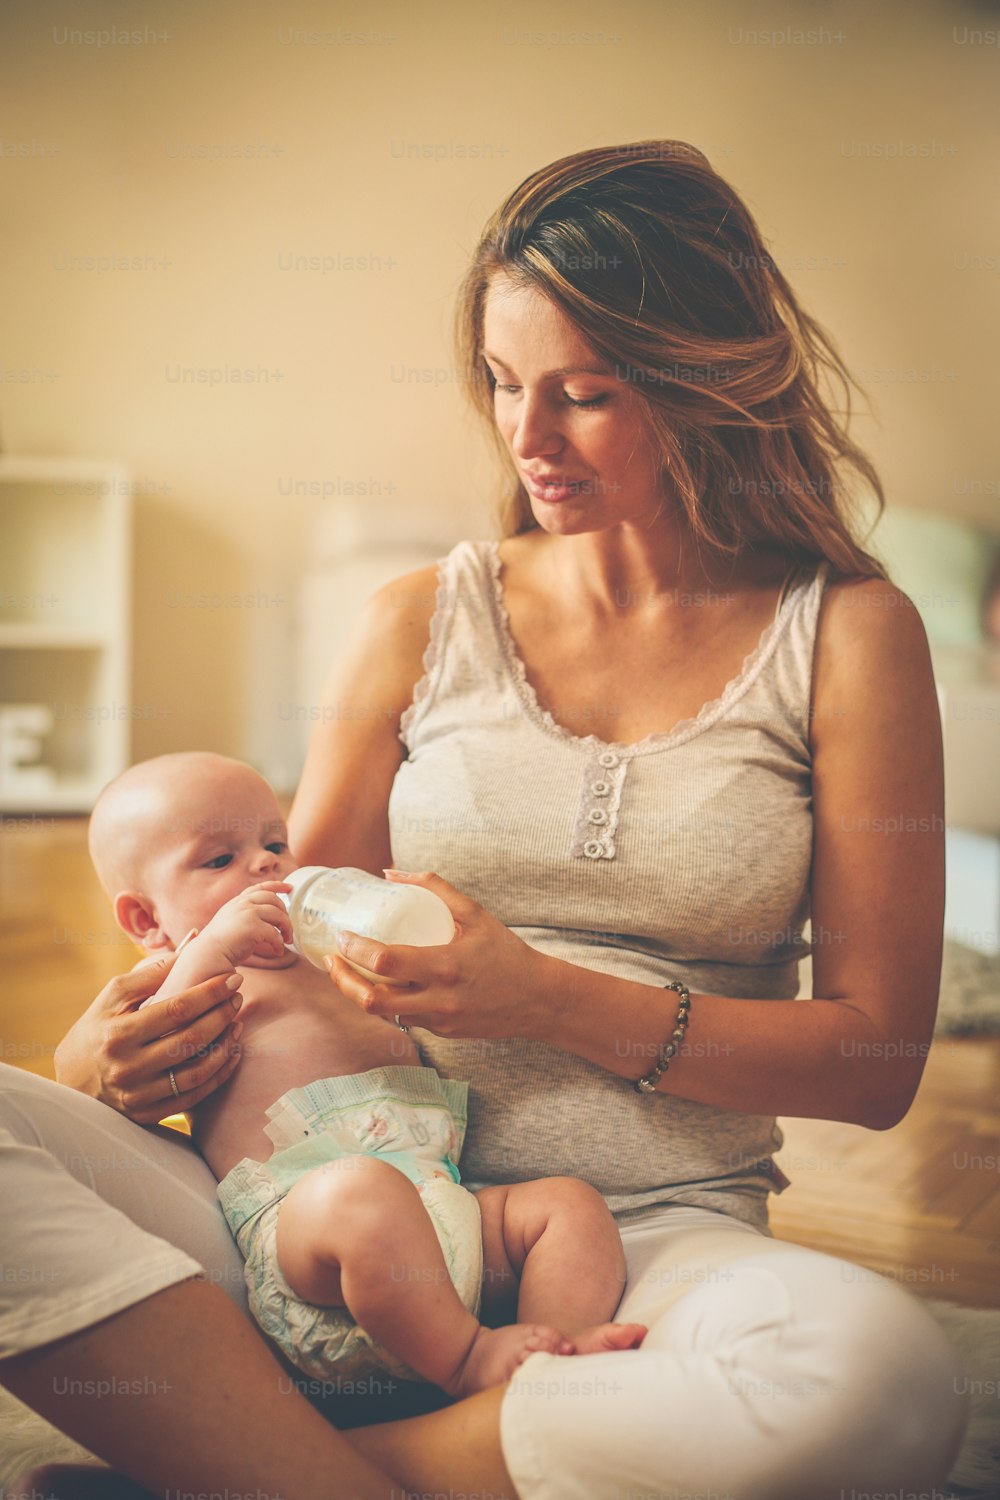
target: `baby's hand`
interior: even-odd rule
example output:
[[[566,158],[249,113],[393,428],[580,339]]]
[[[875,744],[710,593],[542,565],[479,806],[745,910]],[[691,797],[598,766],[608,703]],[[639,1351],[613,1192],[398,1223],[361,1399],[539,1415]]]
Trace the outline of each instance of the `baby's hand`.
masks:
[[[234,968],[253,959],[275,959],[283,956],[286,942],[291,943],[293,935],[290,920],[284,906],[277,898],[277,892],[291,890],[287,882],[273,881],[251,886],[225,904],[206,925],[201,934],[203,940],[214,944],[225,964]]]

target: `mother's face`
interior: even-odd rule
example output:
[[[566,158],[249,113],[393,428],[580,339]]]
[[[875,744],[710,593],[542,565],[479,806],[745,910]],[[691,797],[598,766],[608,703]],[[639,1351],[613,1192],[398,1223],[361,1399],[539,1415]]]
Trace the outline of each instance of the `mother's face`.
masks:
[[[562,533],[588,532],[622,524],[648,524],[662,507],[660,451],[651,434],[643,406],[626,381],[597,354],[557,306],[537,289],[517,284],[501,273],[492,279],[484,307],[484,356],[496,382],[494,407],[497,424],[530,497],[534,516],[544,530]]]

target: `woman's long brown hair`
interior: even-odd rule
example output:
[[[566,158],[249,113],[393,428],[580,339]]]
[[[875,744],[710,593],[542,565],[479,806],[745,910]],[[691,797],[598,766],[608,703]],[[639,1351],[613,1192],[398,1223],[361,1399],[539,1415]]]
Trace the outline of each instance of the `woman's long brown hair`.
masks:
[[[536,526],[526,491],[516,473],[494,420],[494,379],[483,357],[483,309],[490,281],[499,272],[548,296],[642,401],[662,450],[664,476],[697,541],[734,558],[755,545],[775,546],[801,561],[828,561],[835,575],[885,577],[885,568],[855,538],[859,498],[848,489],[845,471],[852,470],[884,509],[884,492],[872,461],[848,438],[853,380],[825,329],[804,311],[769,253],[749,209],[697,148],[677,141],[650,141],[585,151],[559,160],[527,177],[490,218],[461,288],[455,325],[458,358],[474,407],[487,421],[515,484],[500,515],[503,535],[514,535]],[[844,413],[827,404],[820,391],[824,375],[843,392]]]

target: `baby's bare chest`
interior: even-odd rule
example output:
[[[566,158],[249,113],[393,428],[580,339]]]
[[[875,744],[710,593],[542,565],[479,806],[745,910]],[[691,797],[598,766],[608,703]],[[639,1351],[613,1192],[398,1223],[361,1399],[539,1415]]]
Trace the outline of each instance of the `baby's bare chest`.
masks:
[[[326,975],[302,960],[288,970],[244,970],[242,1017],[244,1021],[242,1069],[266,1086],[269,1079],[295,1078],[284,1087],[294,1087],[322,1076],[338,1076],[390,1064],[402,1065],[420,1061],[414,1044],[389,1021],[367,1014],[341,994]]]
[[[193,1135],[218,1177],[244,1156],[265,1160],[272,1149],[263,1129],[267,1109],[286,1092],[327,1077],[338,1077],[386,1066],[420,1066],[421,1060],[415,1044],[392,1023],[365,1013],[341,994],[327,977],[302,961],[287,970],[244,970],[241,1059],[230,1081],[197,1108]]]

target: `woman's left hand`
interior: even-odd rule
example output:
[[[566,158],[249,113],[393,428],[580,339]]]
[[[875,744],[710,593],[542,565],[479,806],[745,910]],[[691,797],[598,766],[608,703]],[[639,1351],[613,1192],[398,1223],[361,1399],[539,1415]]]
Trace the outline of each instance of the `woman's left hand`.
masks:
[[[324,960],[340,991],[368,1013],[423,1027],[442,1037],[461,1038],[525,1037],[531,1034],[532,1012],[544,990],[538,974],[547,960],[476,903],[434,873],[386,872],[386,879],[424,887],[446,903],[457,927],[449,945],[430,947],[387,944],[346,931],[340,934],[337,951]],[[383,982],[373,982],[356,972],[345,958],[378,975]]]

